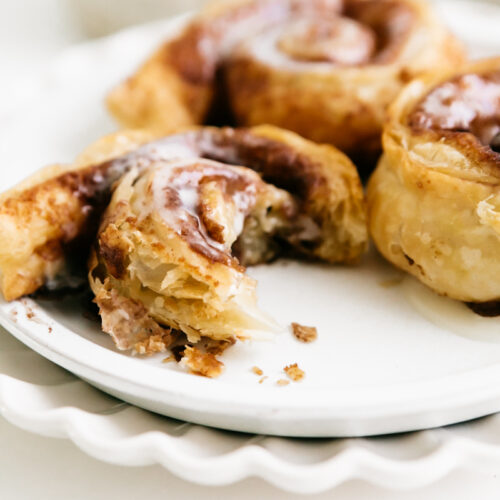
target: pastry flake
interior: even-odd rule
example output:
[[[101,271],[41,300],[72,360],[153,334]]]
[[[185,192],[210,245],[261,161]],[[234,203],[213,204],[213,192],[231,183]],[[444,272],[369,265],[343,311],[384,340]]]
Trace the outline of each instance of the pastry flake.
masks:
[[[251,370],[255,375],[262,376],[264,372],[259,367],[255,366],[253,366]]]
[[[291,325],[293,334],[297,340],[306,343],[314,342],[317,338],[317,331],[316,327],[310,327],[301,325],[297,323],[292,323]]]
[[[180,363],[184,365],[194,374],[210,378],[216,378],[222,373],[224,366],[222,362],[216,359],[215,355],[208,353],[204,353],[195,347],[187,346],[184,351],[184,354]]]
[[[301,369],[299,368],[297,363],[296,363],[289,365],[284,368],[284,371],[286,374],[292,381],[297,382],[301,381],[304,377],[305,376],[305,372]]]

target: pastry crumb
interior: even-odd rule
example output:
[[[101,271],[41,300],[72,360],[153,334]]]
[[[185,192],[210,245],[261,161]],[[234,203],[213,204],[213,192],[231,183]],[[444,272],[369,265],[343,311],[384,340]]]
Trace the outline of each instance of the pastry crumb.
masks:
[[[290,382],[288,380],[282,379],[280,379],[275,383],[279,386],[285,386],[289,384]]]
[[[317,331],[316,327],[310,327],[301,325],[294,322],[290,325],[292,326],[292,331],[295,337],[301,342],[308,343],[312,342],[317,339]]]
[[[14,323],[17,323],[17,314],[18,314],[16,310],[12,310],[10,311],[11,319]]]
[[[253,373],[259,376],[262,376],[264,372],[259,367],[255,366],[253,366],[251,370]]]
[[[258,382],[260,384],[262,384],[268,377],[266,376],[264,376],[260,378]]]
[[[24,305],[26,317],[31,320],[35,318],[35,314],[31,306],[30,306],[25,298],[23,298],[19,301]]]
[[[284,368],[284,371],[289,378],[294,381],[297,382],[303,379],[305,375],[305,372],[301,369],[299,368],[297,363],[296,363],[289,365]]]
[[[212,353],[204,353],[194,347],[186,346],[181,362],[183,364],[190,369],[190,372],[194,374],[212,378],[218,377],[223,371],[224,364],[218,360]]]
[[[28,303],[25,299],[21,299],[21,303],[24,305],[25,309],[26,318],[33,322],[38,324],[47,326],[45,322],[39,318],[33,309]]]
[[[53,329],[51,326],[48,326],[48,333],[52,333]]]

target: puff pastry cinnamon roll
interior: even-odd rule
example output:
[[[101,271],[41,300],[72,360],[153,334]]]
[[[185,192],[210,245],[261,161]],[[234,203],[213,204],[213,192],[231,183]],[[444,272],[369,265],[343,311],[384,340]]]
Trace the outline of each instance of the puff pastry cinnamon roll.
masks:
[[[274,258],[285,248],[291,248],[300,254],[319,258],[331,262],[349,262],[358,258],[366,243],[363,215],[362,191],[353,166],[343,155],[330,148],[314,145],[292,134],[268,126],[251,130],[217,129],[206,128],[163,139],[160,142],[187,146],[190,153],[157,161],[145,170],[133,169],[120,182],[104,215],[91,261],[89,278],[103,322],[103,329],[111,334],[120,349],[132,348],[150,334],[161,335],[161,329],[167,327],[183,331],[191,342],[198,342],[202,336],[217,340],[255,337],[259,332],[272,331],[275,325],[258,310],[256,304],[256,282],[245,274],[244,266],[266,262]]]
[[[436,19],[425,1],[407,0],[240,0],[233,2],[215,2],[198,16],[176,37],[162,46],[137,73],[110,94],[108,101],[111,112],[126,126],[170,127],[174,124],[191,125],[205,122],[214,103],[220,109],[226,100],[239,125],[269,123],[287,128],[315,141],[331,143],[352,155],[370,157],[380,149],[380,132],[385,109],[408,79],[425,69],[450,67],[463,59],[462,49]]]
[[[4,244],[0,246],[1,289],[8,300],[30,293],[45,284],[51,287],[70,262],[76,247],[87,253],[94,240],[89,277],[101,313],[104,330],[111,334],[120,348],[127,349],[154,337],[168,344],[171,328],[181,330],[193,341],[203,336],[218,340],[235,336],[246,338],[258,331],[273,329],[274,324],[256,308],[255,282],[245,274],[245,266],[269,261],[284,251],[336,263],[355,262],[366,247],[367,235],[362,187],[355,168],[348,158],[333,147],[316,145],[292,133],[268,126],[250,129],[200,128],[156,139],[152,132],[125,132],[103,139],[84,153],[74,166],[46,170],[0,198],[0,230]]]
[[[437,292],[462,301],[479,303],[500,300],[500,138],[500,58],[467,64],[453,71],[429,74],[409,84],[391,107],[383,138],[384,154],[368,185],[369,223],[372,236],[381,253],[392,263],[410,273]]]

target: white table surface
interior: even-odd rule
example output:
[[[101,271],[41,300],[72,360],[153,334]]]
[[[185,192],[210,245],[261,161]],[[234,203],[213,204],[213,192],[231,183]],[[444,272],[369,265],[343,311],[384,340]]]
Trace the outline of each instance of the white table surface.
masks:
[[[126,468],[105,464],[87,456],[69,441],[42,437],[21,430],[0,418],[0,499],[4,500],[33,498],[57,500],[142,499],[192,499],[196,498],[215,499],[281,499],[304,498],[279,491],[260,480],[248,480],[226,487],[202,487],[180,480],[159,466],[139,468]],[[15,105],[30,89],[30,83],[59,52],[67,46],[86,39],[85,24],[80,22],[74,12],[74,3],[81,0],[0,0],[0,115],[13,112]],[[357,481],[347,483],[331,492],[309,497],[320,499],[332,498],[339,499],[434,499],[451,498],[455,500],[468,499],[500,499],[500,481],[496,475],[485,475],[465,470],[457,470],[440,482],[426,488],[409,492],[389,491]]]

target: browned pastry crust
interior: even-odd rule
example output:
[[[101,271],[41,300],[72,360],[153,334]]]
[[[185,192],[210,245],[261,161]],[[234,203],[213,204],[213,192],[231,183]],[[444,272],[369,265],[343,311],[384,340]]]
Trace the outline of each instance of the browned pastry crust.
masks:
[[[109,109],[124,126],[170,127],[174,124],[187,125],[204,123],[217,93],[225,96],[239,124],[250,125],[269,123],[293,130],[314,141],[331,143],[354,156],[373,156],[380,147],[380,134],[385,108],[409,79],[426,69],[450,67],[463,60],[463,50],[456,41],[438,22],[426,2],[414,0],[238,0],[234,2],[216,2],[194,18],[178,36],[164,44],[132,77],[112,91],[108,99]]]
[[[368,185],[369,223],[372,236],[380,252],[392,263],[415,276],[438,293],[463,301],[479,303],[500,300],[500,194],[500,57],[467,64],[455,69],[425,75],[408,85],[391,107],[383,138],[384,154]]]

